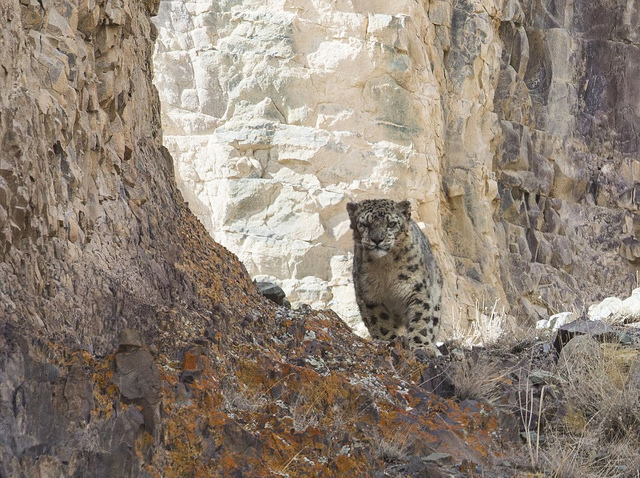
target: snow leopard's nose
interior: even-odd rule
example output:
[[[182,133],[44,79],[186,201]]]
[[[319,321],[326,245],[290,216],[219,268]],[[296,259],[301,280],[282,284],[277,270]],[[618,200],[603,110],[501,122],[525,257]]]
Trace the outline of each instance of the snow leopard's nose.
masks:
[[[372,230],[369,237],[372,242],[376,245],[378,245],[384,240],[385,236],[384,232],[381,230]]]

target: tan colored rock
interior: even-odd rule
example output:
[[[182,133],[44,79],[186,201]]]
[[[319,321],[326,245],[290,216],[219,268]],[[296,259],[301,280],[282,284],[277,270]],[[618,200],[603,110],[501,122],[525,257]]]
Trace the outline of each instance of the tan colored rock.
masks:
[[[155,58],[157,79],[163,103],[165,142],[176,159],[178,181],[187,200],[216,239],[238,254],[253,276],[279,280],[293,302],[332,307],[353,322],[358,313],[349,284],[351,239],[345,205],[354,198],[385,196],[412,199],[416,216],[431,225],[427,232],[435,243],[441,243],[439,171],[443,115],[438,86],[419,38],[428,36],[432,26],[423,10],[411,2],[402,2],[389,11],[388,6],[344,3],[344,7],[300,10],[245,2],[233,8],[190,2],[179,5],[163,3],[156,23],[161,34]]]
[[[571,339],[562,349],[557,363],[556,372],[564,379],[570,382],[580,383],[581,380],[588,378],[595,373],[594,371],[599,370],[603,367],[602,363],[603,357],[600,345],[595,339],[588,335],[580,335]]]
[[[0,138],[3,152],[0,156],[0,318],[59,338],[74,335],[74,342],[85,349],[106,354],[116,342],[116,334],[126,323],[142,330],[149,328],[137,326],[155,318],[154,308],[167,301],[168,282],[177,281],[170,289],[181,290],[185,285],[175,268],[176,245],[173,239],[163,245],[163,236],[172,234],[176,227],[166,225],[179,211],[171,161],[163,149],[158,115],[159,101],[151,80],[151,23],[148,9],[154,2],[96,2],[92,0],[48,2],[26,0],[5,2],[0,5],[0,44]]]
[[[123,328],[118,335],[118,346],[119,350],[123,351],[127,351],[133,349],[141,348],[144,346],[144,342],[140,332],[129,328]]]
[[[639,58],[631,39],[637,37],[638,22],[625,5],[605,16],[598,7],[560,3],[553,9],[523,1],[433,1],[426,4],[347,1],[321,5],[309,0],[225,3],[210,1],[162,2],[157,21],[159,36],[155,58],[156,81],[162,100],[165,143],[176,160],[177,179],[183,194],[212,235],[240,256],[251,274],[279,280],[294,302],[307,301],[317,306],[331,306],[354,325],[353,297],[347,293],[349,270],[333,271],[332,259],[349,257],[351,246],[344,208],[346,201],[371,197],[410,198],[416,220],[423,222],[445,276],[445,308],[449,322],[475,315],[475,303],[500,301],[513,313],[544,320],[559,310],[579,310],[607,295],[627,293],[638,263],[640,234],[633,225],[637,214],[638,148],[636,95]]]

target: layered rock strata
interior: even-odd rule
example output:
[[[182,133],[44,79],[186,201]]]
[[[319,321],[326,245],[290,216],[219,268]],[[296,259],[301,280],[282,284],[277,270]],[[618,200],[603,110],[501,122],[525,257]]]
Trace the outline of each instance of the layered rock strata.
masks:
[[[149,19],[158,6],[156,2],[105,0],[12,0],[0,2],[0,254],[0,477],[96,477],[275,476],[332,476],[370,475],[395,465],[410,474],[438,473],[434,465],[422,463],[436,448],[451,455],[451,462],[489,467],[500,454],[491,439],[501,435],[493,411],[475,402],[465,406],[437,397],[418,385],[429,368],[403,349],[393,351],[398,373],[385,346],[374,346],[355,337],[335,315],[283,310],[260,296],[238,259],[213,241],[184,204],[174,184],[172,159],[162,145],[159,101],[152,83],[151,53],[155,30]]]
[[[179,196],[174,184],[172,159],[162,145],[157,92],[151,83],[153,68],[150,58],[155,30],[149,15],[158,8],[154,2],[35,1],[4,2],[0,10],[4,24],[0,31],[3,46],[0,76],[0,127],[3,151],[0,167],[0,298],[2,318],[45,332],[51,338],[68,337],[91,352],[103,353],[113,344],[121,327],[154,318],[159,309],[179,300],[187,304],[194,301],[194,283],[186,278],[175,265],[180,262],[181,249],[172,241],[180,211]]]
[[[563,309],[583,313],[586,304],[611,294],[626,295],[637,283],[639,227],[636,193],[639,176],[637,119],[638,14],[633,2],[533,2],[514,0],[403,2],[266,2],[168,1],[162,1],[157,21],[160,36],[155,57],[158,85],[162,99],[165,143],[176,159],[178,182],[191,207],[215,238],[237,253],[252,274],[278,278],[292,300],[333,307],[345,318],[356,317],[349,279],[351,243],[344,206],[348,200],[382,196],[411,199],[416,219],[423,222],[445,275],[445,308],[452,323],[497,303],[515,315],[544,318]]]

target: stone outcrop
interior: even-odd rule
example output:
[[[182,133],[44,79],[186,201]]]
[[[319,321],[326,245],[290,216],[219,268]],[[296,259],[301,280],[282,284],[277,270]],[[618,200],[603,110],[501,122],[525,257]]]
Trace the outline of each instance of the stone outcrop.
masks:
[[[625,295],[636,286],[640,235],[636,190],[640,181],[638,154],[638,16],[635,2],[536,2],[521,0],[482,1],[378,2],[346,1],[327,5],[309,1],[267,2],[168,1],[162,1],[157,21],[159,37],[155,58],[156,80],[162,99],[165,143],[176,160],[178,182],[190,206],[215,238],[239,255],[251,274],[277,278],[293,301],[331,306],[345,318],[356,316],[349,278],[351,242],[344,205],[349,199],[382,196],[411,199],[416,219],[423,222],[445,275],[445,308],[451,320],[474,316],[477,303],[499,303],[514,315],[543,319],[562,310],[583,311],[588,304],[609,295]]]
[[[161,418],[160,413],[160,404],[162,396],[162,383],[159,371],[152,354],[146,349],[140,333],[131,329],[123,329],[119,335],[119,344],[118,351],[115,357],[115,364],[116,372],[113,380],[120,392],[122,398],[125,403],[137,405],[142,414],[144,427],[154,438],[154,443],[158,442]]]
[[[496,109],[501,118],[503,152],[497,158],[500,190],[499,227],[507,241],[503,256],[511,271],[511,293],[527,293],[526,306],[558,311],[572,309],[581,314],[591,301],[613,293],[626,296],[636,285],[637,260],[631,251],[638,238],[633,223],[638,211],[633,194],[638,182],[638,136],[634,126],[640,112],[633,104],[637,82],[638,18],[632,5],[621,2],[606,7],[603,2],[581,5],[565,2],[542,11],[525,7],[508,22],[502,21],[500,33],[507,48],[503,50]],[[523,278],[514,273],[519,267],[528,272]]]
[[[107,0],[11,0],[0,2],[0,292],[0,476],[60,477],[309,476],[503,476],[512,469],[521,421],[511,412],[473,398],[454,399],[441,362],[424,363],[397,343],[379,345],[356,338],[334,313],[281,308],[261,296],[238,259],[214,241],[186,207],[175,185],[172,157],[162,145],[159,99],[152,84],[152,44],[157,32],[149,19],[158,9],[157,1]],[[428,14],[439,19],[433,32],[419,17],[399,19],[394,12],[367,20],[367,31],[380,40],[370,54],[378,55],[397,40],[388,37],[388,25],[398,22],[398,50],[412,51],[426,39],[433,38],[432,55],[421,59],[426,77],[440,50],[463,44],[463,36],[446,46],[454,24],[480,35],[482,24],[464,20],[484,15],[481,8],[453,10],[433,1]],[[448,158],[424,143],[406,144],[407,135],[428,123],[400,116],[377,103],[390,97],[403,107],[414,104],[398,77],[382,74],[365,88],[374,122],[363,121],[359,141],[372,142],[377,129],[390,136],[374,150],[383,155],[387,149],[435,160]],[[421,188],[407,181],[407,188],[423,213],[438,209],[445,220],[427,231],[438,245],[441,260],[446,263],[453,217],[467,218],[468,233],[477,229],[482,204],[469,200],[465,182],[440,189],[438,174],[451,165],[434,162],[434,170],[415,169],[414,181],[436,177],[431,202],[418,200]],[[610,34],[611,47],[619,36],[632,52],[635,30],[621,28],[636,17],[622,8],[612,31],[597,10],[591,12],[592,22],[575,22],[586,37]],[[279,125],[272,133],[282,141],[278,157],[291,166],[305,160],[293,147],[295,137],[308,141],[307,130],[281,131]],[[597,211],[608,214],[616,209],[605,201],[625,167],[604,170],[610,183],[599,182]],[[506,390],[498,395],[510,406],[516,403],[510,374],[482,377]],[[369,162],[375,177],[398,164],[412,165],[401,156]],[[633,247],[623,252],[593,243],[602,260],[628,261]],[[621,82],[615,91],[602,90],[596,113],[626,91]],[[630,362],[622,387],[630,387],[635,404],[638,365]],[[608,135],[595,129],[589,138],[595,151]],[[630,140],[614,147],[614,159],[630,153]],[[457,253],[455,266],[463,274],[470,253]],[[552,346],[541,343],[535,356],[551,360]],[[611,436],[617,439],[623,427],[612,413]],[[423,29],[436,36],[404,36],[407,28]],[[521,348],[511,352],[515,361],[531,363]],[[446,134],[433,143],[455,150]],[[435,94],[422,99],[436,109],[441,99]],[[445,61],[453,71],[460,60],[450,53]],[[435,60],[433,76],[449,78]],[[454,120],[442,102],[443,125]],[[316,198],[331,205],[331,196],[320,190]],[[241,16],[229,19],[243,29],[249,27]],[[267,101],[264,116],[279,118]],[[258,29],[245,33],[246,41],[261,35]],[[570,203],[578,214],[589,203]],[[492,230],[486,222],[482,233],[491,241]],[[340,121],[328,108],[325,121]],[[384,14],[386,3],[370,3]],[[582,277],[587,285],[605,279]],[[417,89],[423,83],[409,79],[407,84]],[[255,122],[245,127],[262,135]],[[334,260],[329,262],[337,271],[344,263]],[[256,197],[247,193],[243,209]],[[466,42],[471,55],[476,44]]]
[[[117,332],[125,326],[155,330],[157,315],[171,304],[194,302],[196,285],[179,270],[182,250],[173,239],[181,213],[180,196],[174,185],[172,159],[162,145],[158,96],[152,84],[151,52],[156,31],[149,17],[159,6],[154,2],[36,1],[5,1],[0,8],[1,21],[0,128],[3,150],[0,167],[0,318],[46,333],[50,339],[60,340],[64,337],[91,352],[104,354],[117,342]]]
[[[158,7],[155,1],[105,0],[12,0],[0,2],[0,239],[0,477],[129,477],[242,476],[378,476],[388,470],[390,476],[438,476],[438,469],[489,469],[500,460],[501,429],[493,409],[477,402],[460,403],[434,395],[419,383],[428,382],[430,367],[397,345],[370,344],[353,335],[335,314],[281,309],[259,294],[239,260],[211,239],[183,202],[174,182],[172,159],[162,145],[159,100],[152,83],[152,44],[156,33],[150,19]]]

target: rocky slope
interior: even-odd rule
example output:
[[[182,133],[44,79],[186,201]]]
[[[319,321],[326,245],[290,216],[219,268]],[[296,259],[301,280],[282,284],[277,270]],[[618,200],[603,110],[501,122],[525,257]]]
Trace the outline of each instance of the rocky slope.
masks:
[[[502,461],[500,414],[477,402],[459,403],[430,393],[441,388],[437,366],[419,362],[397,344],[390,346],[363,342],[331,312],[292,311],[277,307],[259,296],[240,261],[212,240],[186,207],[175,185],[172,160],[162,145],[159,100],[152,83],[151,53],[156,32],[150,18],[158,9],[158,2],[99,0],[12,0],[0,3],[0,137],[3,143],[0,158],[0,477],[18,477],[358,476],[437,476],[445,467],[460,475],[472,470],[491,469]]]
[[[621,0],[586,2],[517,0],[364,2],[260,1],[219,2],[214,0],[178,2],[162,1],[158,18],[159,38],[155,60],[158,85],[163,102],[165,142],[176,159],[178,182],[190,205],[214,237],[239,255],[251,274],[278,278],[293,300],[331,306],[346,318],[356,316],[349,280],[350,237],[345,207],[347,201],[381,195],[412,199],[416,219],[422,220],[446,276],[445,307],[450,322],[475,315],[476,308],[496,302],[515,315],[538,319],[566,309],[582,314],[586,305],[609,295],[627,295],[637,284],[639,230],[637,188],[640,177],[638,146],[638,4]]]
[[[583,398],[585,409],[563,409],[542,399],[551,395],[555,354],[548,342],[508,349],[497,357],[509,369],[481,368],[488,359],[477,351],[454,353],[454,366],[442,361],[429,363],[407,352],[400,343],[376,344],[357,338],[333,312],[282,309],[259,296],[244,267],[235,256],[214,241],[185,205],[175,183],[171,157],[162,145],[159,98],[152,84],[152,51],[156,30],[150,20],[159,7],[157,1],[105,0],[11,0],[0,3],[0,261],[0,477],[21,477],[354,476],[524,476],[547,465],[521,457],[520,430],[529,441],[543,419],[531,412],[544,409],[545,421],[571,425],[574,440],[582,442],[585,422],[595,443],[603,443],[617,474],[636,476],[639,422],[636,353],[626,354],[625,375],[598,391],[602,405],[616,400],[616,407],[594,412],[590,395],[565,387],[573,382],[564,380],[554,393]],[[602,468],[602,446],[581,453],[584,464]],[[527,372],[534,360],[541,372],[534,381]],[[518,399],[535,385],[530,404]],[[477,393],[477,387],[488,384],[491,394]]]

